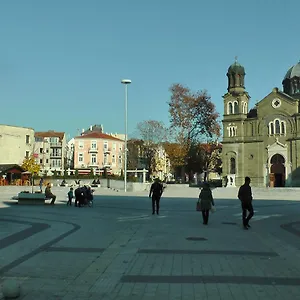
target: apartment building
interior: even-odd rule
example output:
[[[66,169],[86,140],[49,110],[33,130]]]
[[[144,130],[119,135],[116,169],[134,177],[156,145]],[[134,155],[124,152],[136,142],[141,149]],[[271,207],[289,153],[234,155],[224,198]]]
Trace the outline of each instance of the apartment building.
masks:
[[[124,141],[113,136],[108,134],[103,133],[99,130],[93,132],[92,130],[88,132],[83,132],[81,136],[74,137],[74,168],[77,169],[86,169],[86,168],[99,170],[100,169],[109,168],[113,174],[120,174],[122,169],[124,168],[123,164],[124,148]]]
[[[35,132],[35,152],[36,158],[41,167],[41,172],[45,173],[46,172],[52,172],[56,171],[60,173],[64,171],[66,156],[66,137],[64,132],[57,132],[50,130],[46,132]]]
[[[21,127],[8,125],[0,125],[0,164],[14,164],[21,165],[25,157],[29,157],[33,154],[34,148],[34,129],[25,127]]]

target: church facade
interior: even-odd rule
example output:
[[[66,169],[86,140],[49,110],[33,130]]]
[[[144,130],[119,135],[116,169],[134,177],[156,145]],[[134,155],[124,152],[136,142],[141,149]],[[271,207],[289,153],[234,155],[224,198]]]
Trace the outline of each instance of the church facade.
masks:
[[[298,154],[300,150],[300,62],[289,69],[286,74],[283,80],[283,91],[275,87],[274,89],[251,109],[249,109],[249,103],[250,97],[245,88],[245,68],[236,61],[229,68],[227,73],[228,81],[227,93],[223,97],[224,102],[222,154],[223,170],[222,168],[224,182],[228,186],[240,186],[244,181],[245,176],[250,176],[252,186],[263,187],[273,187],[300,186],[300,158]]]

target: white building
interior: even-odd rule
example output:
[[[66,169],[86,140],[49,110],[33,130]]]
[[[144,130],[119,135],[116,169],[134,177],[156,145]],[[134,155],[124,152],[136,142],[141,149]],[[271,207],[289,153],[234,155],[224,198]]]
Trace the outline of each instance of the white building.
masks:
[[[0,164],[16,164],[21,165],[25,157],[29,157],[33,154],[34,148],[34,129],[25,127],[21,127],[8,125],[0,125]]]
[[[51,171],[52,173],[55,171],[61,173],[64,171],[66,158],[66,138],[64,132],[56,132],[52,130],[45,132],[36,132],[35,135],[36,144],[35,149],[35,153],[37,157],[39,163],[41,167],[41,172],[47,172]]]

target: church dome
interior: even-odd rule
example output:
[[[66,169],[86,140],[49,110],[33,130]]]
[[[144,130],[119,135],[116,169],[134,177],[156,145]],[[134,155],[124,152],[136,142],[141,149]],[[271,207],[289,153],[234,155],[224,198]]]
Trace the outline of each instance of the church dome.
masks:
[[[290,79],[294,77],[300,77],[300,62],[298,62],[298,63],[290,68],[287,72],[284,78],[285,79]]]
[[[245,70],[243,66],[241,65],[236,61],[228,68],[228,74],[240,74],[245,75]]]

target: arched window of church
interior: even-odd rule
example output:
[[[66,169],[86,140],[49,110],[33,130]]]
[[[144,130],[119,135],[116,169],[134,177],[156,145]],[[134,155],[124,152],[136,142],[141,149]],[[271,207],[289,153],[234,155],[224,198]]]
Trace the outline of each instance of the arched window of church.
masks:
[[[230,174],[235,174],[236,172],[236,162],[235,158],[231,157],[233,158],[230,158]]]
[[[270,135],[274,135],[274,123],[272,122],[270,122],[269,127],[269,133]]]
[[[233,106],[232,102],[229,102],[228,105],[228,114],[233,114]]]
[[[275,134],[280,134],[281,133],[280,128],[280,124],[279,120],[275,120]]]
[[[234,114],[238,114],[239,112],[238,102],[236,100],[234,103]]]
[[[285,134],[285,123],[283,120],[281,123],[281,134]]]

